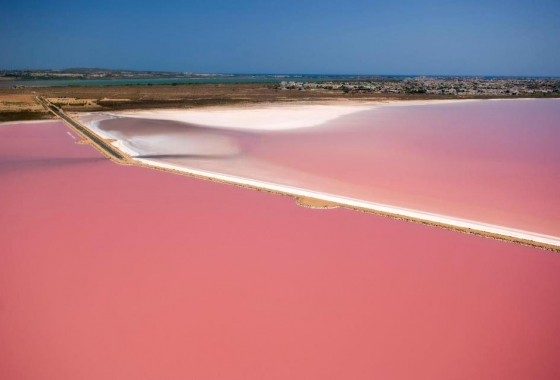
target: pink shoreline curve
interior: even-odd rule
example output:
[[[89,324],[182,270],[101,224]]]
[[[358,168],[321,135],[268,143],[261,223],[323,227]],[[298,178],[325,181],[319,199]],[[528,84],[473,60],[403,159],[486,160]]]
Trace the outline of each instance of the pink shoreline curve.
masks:
[[[243,130],[243,124],[236,130],[230,125],[226,128],[215,128],[167,120],[141,119],[145,116],[156,117],[162,113],[139,112],[136,117],[119,118],[95,123],[84,121],[101,134],[120,139],[119,147],[153,165],[170,166],[192,172],[197,171],[312,192],[327,197],[337,197],[339,202],[347,204],[346,199],[367,204],[408,210],[420,218],[427,215],[434,215],[445,223],[460,227],[466,222],[472,228],[558,246],[560,241],[560,134],[560,101],[553,99],[523,100],[469,101],[405,105],[378,105],[369,110],[348,114],[317,126],[278,131]],[[189,111],[166,111],[165,116],[188,120]],[[241,124],[244,119],[235,113],[249,114],[251,110],[221,111],[220,115],[232,113]],[[271,117],[282,115],[282,107],[260,109],[261,113],[271,112]],[[196,112],[199,119],[206,113],[213,120],[217,111]],[[312,106],[300,106],[303,112],[312,112]],[[287,109],[295,112],[298,106],[292,105]]]

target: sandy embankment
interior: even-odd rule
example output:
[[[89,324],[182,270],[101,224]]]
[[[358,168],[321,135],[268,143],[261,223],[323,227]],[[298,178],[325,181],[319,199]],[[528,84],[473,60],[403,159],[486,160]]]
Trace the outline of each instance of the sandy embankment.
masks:
[[[217,108],[190,110],[165,110],[128,112],[108,114],[88,114],[80,115],[80,121],[105,139],[117,139],[112,144],[140,164],[234,184],[288,195],[300,198],[310,198],[355,209],[374,212],[440,226],[446,226],[468,232],[501,238],[551,248],[560,247],[560,238],[546,235],[437,214],[355,199],[337,195],[308,190],[292,186],[282,185],[181,166],[150,159],[135,157],[146,153],[132,146],[130,142],[121,140],[116,136],[99,129],[97,124],[104,119],[118,117],[128,117],[148,119],[181,121],[194,124],[242,130],[276,131],[314,127],[338,117],[382,106],[403,106],[424,104],[426,102],[395,102],[390,104],[370,103],[357,103],[349,105],[334,104],[330,105],[290,105],[243,108]]]

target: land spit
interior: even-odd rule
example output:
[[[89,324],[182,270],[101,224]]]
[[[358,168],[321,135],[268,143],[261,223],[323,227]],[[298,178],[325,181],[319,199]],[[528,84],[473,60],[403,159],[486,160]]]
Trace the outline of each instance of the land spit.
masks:
[[[560,244],[556,244],[555,238],[533,234],[527,234],[523,231],[519,231],[476,223],[464,220],[449,218],[383,205],[379,205],[342,198],[314,192],[310,192],[300,189],[277,186],[256,181],[249,181],[238,178],[197,170],[191,170],[171,165],[162,164],[148,159],[134,157],[136,153],[130,151],[120,143],[97,135],[89,128],[82,126],[77,131],[85,140],[90,143],[107,157],[120,164],[130,164],[194,177],[243,187],[259,191],[263,191],[295,198],[298,205],[311,208],[345,208],[357,211],[365,212],[437,227],[496,239],[553,251],[560,251]],[[64,120],[76,131],[76,125],[81,125],[60,110],[50,109]],[[48,108],[48,102],[43,100]],[[87,132],[83,133],[82,128]]]

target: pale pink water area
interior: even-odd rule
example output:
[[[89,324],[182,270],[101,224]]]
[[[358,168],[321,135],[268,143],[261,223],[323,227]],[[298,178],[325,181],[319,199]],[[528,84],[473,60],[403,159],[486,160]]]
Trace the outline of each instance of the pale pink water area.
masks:
[[[560,379],[560,254],[347,210],[312,210],[299,207],[289,198],[138,167],[113,164],[89,146],[74,144],[76,136],[61,122],[0,125],[0,380],[40,379],[307,379]]]
[[[134,150],[144,153],[144,157],[189,168],[206,170],[342,196],[553,236],[560,237],[560,101],[556,99],[529,100],[469,101],[400,106],[394,104],[340,117],[312,128],[293,129],[276,132],[205,127],[173,121],[120,118],[101,122],[98,128],[123,140]]]

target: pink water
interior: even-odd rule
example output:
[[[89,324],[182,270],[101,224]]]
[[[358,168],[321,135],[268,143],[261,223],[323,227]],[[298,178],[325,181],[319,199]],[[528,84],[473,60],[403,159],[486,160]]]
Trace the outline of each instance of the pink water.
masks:
[[[148,158],[196,169],[203,169],[364,200],[560,237],[560,101],[556,99],[461,102],[442,104],[379,108],[338,118],[318,127],[280,132],[255,133],[204,127],[175,122],[134,119],[118,119],[102,122],[101,128],[131,142],[132,146],[148,153]]]
[[[437,379],[560,379],[560,254],[346,210],[313,210],[297,207],[292,199],[137,167],[116,165],[88,146],[75,144],[63,123],[0,125],[0,379],[342,379]]]

